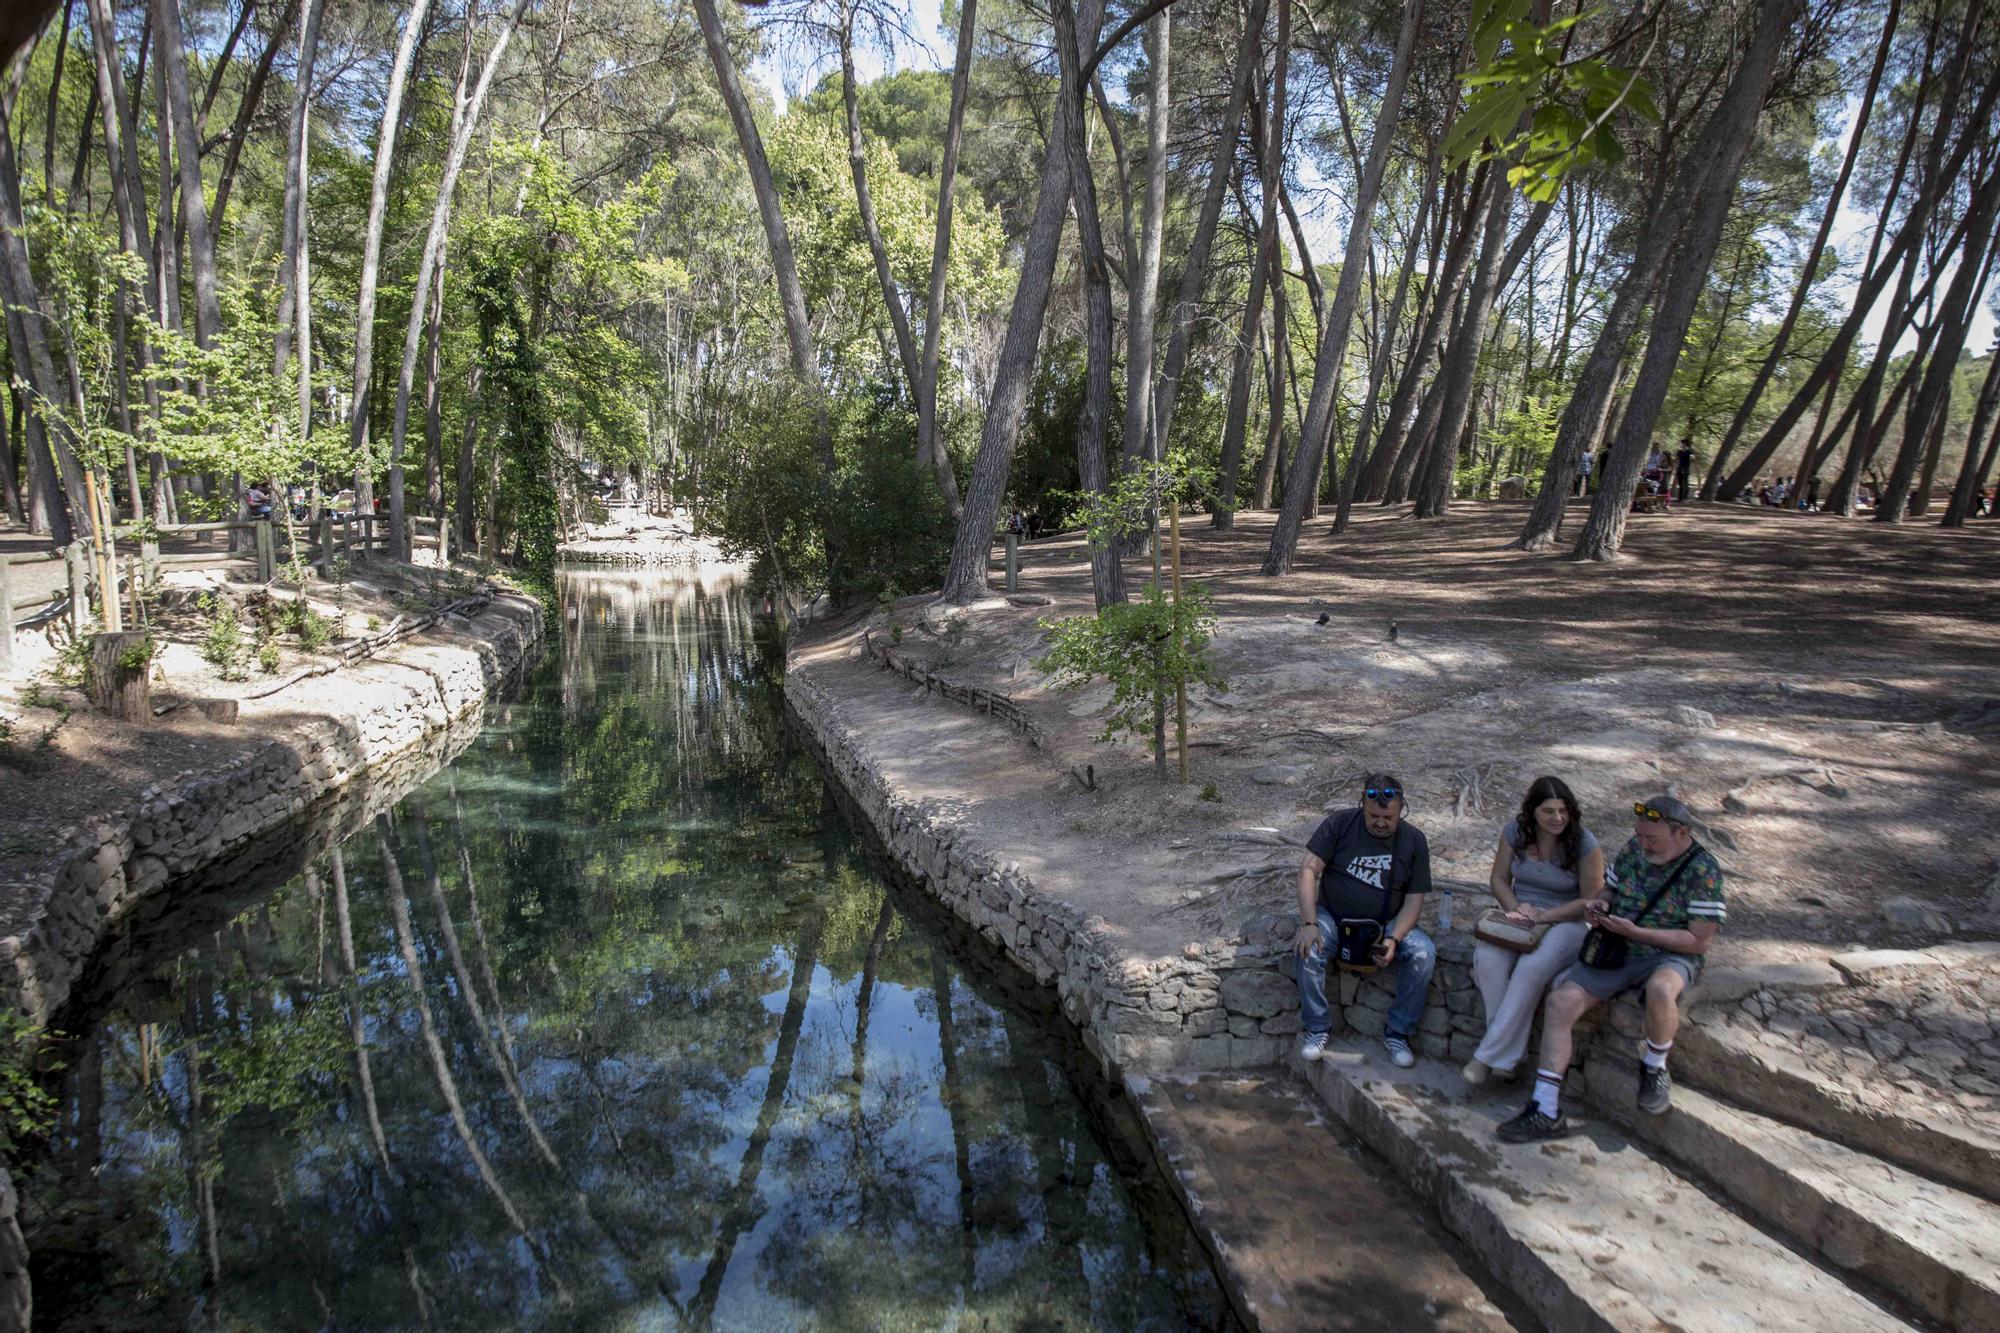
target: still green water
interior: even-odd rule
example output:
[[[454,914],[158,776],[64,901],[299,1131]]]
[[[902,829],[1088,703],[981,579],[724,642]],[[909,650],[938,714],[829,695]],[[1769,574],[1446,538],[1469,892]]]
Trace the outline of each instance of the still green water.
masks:
[[[1228,1322],[1214,1280],[1066,1031],[907,889],[892,888],[849,828],[813,757],[786,731],[769,621],[741,587],[679,575],[565,573],[561,643],[456,763],[289,882],[255,893],[227,925],[71,1020],[59,1131],[23,1177],[39,1327],[59,1329],[690,1328],[1182,1328]]]

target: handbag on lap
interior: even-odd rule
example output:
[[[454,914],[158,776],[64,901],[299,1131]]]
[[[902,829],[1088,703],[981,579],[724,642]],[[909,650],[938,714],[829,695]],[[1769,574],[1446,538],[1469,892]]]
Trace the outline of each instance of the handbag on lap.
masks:
[[[1485,911],[1476,923],[1473,933],[1475,939],[1519,954],[1528,954],[1537,949],[1549,931],[1551,922],[1524,923],[1511,919],[1503,909],[1496,907]]]

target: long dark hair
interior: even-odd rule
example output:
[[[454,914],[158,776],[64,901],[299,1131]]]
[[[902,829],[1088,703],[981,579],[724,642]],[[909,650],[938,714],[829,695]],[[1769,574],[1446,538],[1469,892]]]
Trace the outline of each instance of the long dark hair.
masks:
[[[1579,862],[1582,827],[1580,807],[1571,789],[1558,777],[1545,775],[1535,779],[1526,792],[1516,819],[1515,849],[1524,852],[1538,841],[1539,827],[1534,814],[1538,806],[1551,799],[1560,800],[1566,808],[1568,820],[1562,833],[1557,840],[1557,864],[1573,869]]]

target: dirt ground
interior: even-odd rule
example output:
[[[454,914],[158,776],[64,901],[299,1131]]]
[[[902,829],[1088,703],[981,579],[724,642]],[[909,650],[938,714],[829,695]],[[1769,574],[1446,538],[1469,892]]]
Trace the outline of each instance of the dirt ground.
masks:
[[[1109,688],[1057,692],[1034,664],[1045,643],[1037,619],[1090,611],[1088,569],[1080,537],[1050,538],[1025,547],[1018,603],[996,600],[944,617],[912,598],[873,618],[876,633],[953,680],[1009,694],[1047,738],[1039,753],[988,721],[978,781],[954,782],[953,798],[991,803],[1035,861],[1058,865],[1081,907],[1129,924],[1132,946],[1167,952],[1183,941],[1233,933],[1251,912],[1288,909],[1297,848],[1324,810],[1352,803],[1364,771],[1385,768],[1403,778],[1441,877],[1483,888],[1500,827],[1536,774],[1557,773],[1578,790],[1587,825],[1616,847],[1630,831],[1630,802],[1668,786],[1690,803],[1727,871],[1731,912],[1720,953],[1734,962],[1772,961],[1879,943],[2000,935],[2000,524],[1950,531],[1736,507],[1688,506],[1670,516],[1635,516],[1622,561],[1592,565],[1505,550],[1526,512],[1518,504],[1457,504],[1450,518],[1424,523],[1366,510],[1341,538],[1311,522],[1293,575],[1260,576],[1272,516],[1246,513],[1232,533],[1184,523],[1183,572],[1211,587],[1220,619],[1212,655],[1231,688],[1190,699],[1191,784],[1159,784],[1140,746],[1093,744]],[[896,679],[850,661],[860,620],[824,629],[796,660],[841,674],[842,690]],[[912,702],[908,745],[931,743],[917,712],[956,707]],[[1922,904],[1884,915],[1883,904],[1902,896]],[[1069,774],[1094,765],[1096,791]]]
[[[730,564],[720,546],[711,539],[696,535],[691,515],[679,512],[657,514],[617,511],[607,522],[582,524],[573,529],[558,550],[559,559],[590,562],[658,564]]]
[[[145,727],[135,727],[96,712],[80,686],[65,681],[60,651],[66,632],[24,631],[17,638],[16,671],[0,684],[0,884],[23,877],[59,844],[59,834],[91,815],[132,807],[144,789],[182,772],[220,769],[275,735],[286,735],[286,691],[269,692],[299,670],[335,660],[333,649],[469,594],[479,580],[464,569],[443,570],[358,561],[339,583],[310,581],[305,589],[309,607],[329,622],[330,640],[313,652],[293,633],[272,633],[276,664],[259,663],[255,622],[263,589],[234,573],[216,569],[169,570],[150,625],[158,646],[152,684],[153,706],[180,704]],[[202,656],[201,645],[214,616],[202,605],[203,595],[224,596],[238,608],[244,647],[239,663],[227,672]],[[199,700],[253,700],[238,722],[212,721],[192,704]],[[270,601],[290,603],[298,590],[281,579],[267,590]]]

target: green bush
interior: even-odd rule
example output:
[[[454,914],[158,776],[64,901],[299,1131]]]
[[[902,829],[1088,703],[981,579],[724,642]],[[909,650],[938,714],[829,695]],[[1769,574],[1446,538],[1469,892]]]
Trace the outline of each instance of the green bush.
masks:
[[[1226,691],[1227,685],[1206,654],[1216,623],[1210,596],[1201,584],[1185,583],[1177,605],[1164,588],[1149,588],[1140,600],[1109,605],[1097,614],[1042,622],[1053,643],[1038,664],[1054,675],[1059,688],[1077,688],[1102,678],[1113,686],[1112,711],[1097,741],[1111,741],[1122,731],[1145,737],[1154,730],[1156,713],[1179,680]]]
[[[44,1057],[52,1034],[34,1025],[11,1007],[0,1007],[0,1153],[11,1157],[24,1140],[45,1136],[55,1125],[58,1107],[56,1098],[43,1087],[36,1073],[39,1067],[44,1074],[62,1068],[59,1062],[46,1062]]]
[[[279,649],[275,640],[267,639],[261,643],[257,653],[258,666],[265,674],[275,674],[280,664]]]
[[[218,668],[225,680],[239,679],[241,662],[247,649],[246,633],[236,607],[228,597],[214,593],[207,593],[200,598],[199,607],[210,618],[199,649],[202,658]]]
[[[932,589],[941,582],[956,530],[931,474],[915,462],[915,420],[905,407],[881,397],[842,400],[828,407],[837,467],[830,478],[818,457],[816,408],[804,392],[793,391],[762,396],[730,453],[734,466],[722,487],[727,499],[705,525],[733,553],[753,558],[760,581],[772,586],[779,577],[795,597],[826,588],[836,605],[850,605]]]

